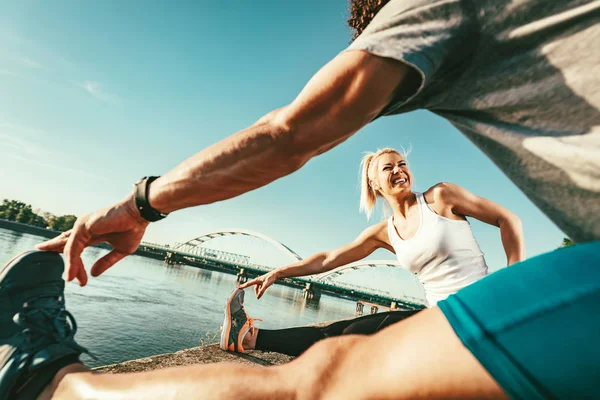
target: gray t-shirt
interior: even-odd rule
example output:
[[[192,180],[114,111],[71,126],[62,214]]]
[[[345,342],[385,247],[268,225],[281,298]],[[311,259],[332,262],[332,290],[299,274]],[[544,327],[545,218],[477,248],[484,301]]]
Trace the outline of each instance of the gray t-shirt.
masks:
[[[414,95],[404,98],[398,96],[380,115],[391,115],[418,109],[427,109],[447,119],[493,160],[500,169],[553,221],[576,242],[600,240],[600,1],[578,0],[391,0],[349,48],[364,50],[379,56],[400,60],[415,68],[422,75],[421,85]]]

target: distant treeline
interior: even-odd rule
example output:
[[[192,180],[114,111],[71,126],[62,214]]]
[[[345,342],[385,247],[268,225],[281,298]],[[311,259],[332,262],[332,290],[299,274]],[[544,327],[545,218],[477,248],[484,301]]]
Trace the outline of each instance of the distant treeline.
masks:
[[[0,205],[0,219],[22,223],[44,228],[49,228],[58,231],[66,231],[72,228],[77,218],[75,215],[68,215],[56,216],[50,213],[37,210],[33,210],[31,205],[25,203],[17,200],[4,199]]]
[[[561,246],[559,247],[566,247],[570,246],[574,244],[569,238],[564,238]]]
[[[72,228],[77,219],[75,215],[68,215],[56,216],[50,213],[37,210],[33,210],[31,205],[15,200],[4,199],[0,207],[0,219],[18,222],[44,228],[49,228],[58,231],[66,231]],[[559,248],[570,246],[574,244],[570,239],[564,238],[562,243]]]

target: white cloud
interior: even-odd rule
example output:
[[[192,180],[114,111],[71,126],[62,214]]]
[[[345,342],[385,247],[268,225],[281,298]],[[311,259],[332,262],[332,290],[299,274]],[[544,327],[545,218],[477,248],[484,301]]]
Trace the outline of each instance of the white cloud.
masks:
[[[104,102],[116,104],[120,104],[121,102],[120,98],[113,94],[107,93],[103,88],[102,84],[98,82],[88,80],[81,83],[77,83],[77,87],[78,86],[87,92],[92,96],[97,99]]]
[[[16,124],[0,121],[0,142],[14,151],[16,150],[29,156],[38,156],[49,153],[37,144],[35,139],[37,135],[44,134],[42,131]]]
[[[27,68],[49,70],[59,73],[69,74],[77,67],[73,62],[57,54],[50,43],[45,42],[28,38],[22,35],[14,28],[6,24],[0,24],[0,42],[2,45],[0,48],[0,58],[11,63]]]
[[[53,51],[51,44],[39,42],[25,37],[9,27],[0,26],[0,41],[3,45],[0,49],[0,63],[3,67],[0,71],[0,76],[18,76],[13,70],[23,74],[33,73],[36,69],[40,75],[48,77],[54,82],[63,82],[68,85],[73,84],[82,89],[97,100],[114,105],[121,105],[122,101],[119,96],[106,90],[100,82],[89,80],[80,81],[78,77],[83,74],[76,64],[64,58]],[[6,65],[12,67],[7,69]]]
[[[46,69],[46,67],[38,62],[26,57],[20,57],[18,60],[19,63],[24,66],[29,68],[36,69]]]
[[[68,159],[59,154],[49,151],[43,144],[43,138],[58,137],[48,132],[18,124],[13,123],[0,120],[0,147],[0,152],[3,157],[8,157],[46,168],[50,168],[62,171],[86,176],[105,181],[109,181],[107,178],[87,172],[81,168],[74,168],[68,167],[52,162],[45,162],[41,160],[45,160]]]
[[[88,172],[81,169],[67,167],[60,165],[41,162],[34,159],[13,154],[7,153],[6,155],[11,158],[26,162],[40,167],[49,168],[66,172],[73,174],[77,174],[108,182],[111,182],[108,178],[91,173]]]

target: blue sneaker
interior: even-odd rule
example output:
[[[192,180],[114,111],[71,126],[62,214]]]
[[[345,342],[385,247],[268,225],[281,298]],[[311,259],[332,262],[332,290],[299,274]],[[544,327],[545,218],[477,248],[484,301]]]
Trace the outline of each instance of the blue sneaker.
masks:
[[[251,319],[246,313],[243,306],[244,298],[244,290],[236,288],[230,296],[226,303],[224,320],[220,340],[220,348],[227,351],[243,353],[244,349],[242,345],[244,337],[251,329],[254,333],[254,321],[263,321],[260,319]]]
[[[87,350],[77,344],[73,339],[77,328],[75,320],[71,314],[65,310],[63,273],[64,265],[62,258],[58,253],[35,251],[31,251],[19,255],[7,264],[0,272],[0,400],[35,398],[51,381],[58,370],[67,365],[78,362],[79,355]]]

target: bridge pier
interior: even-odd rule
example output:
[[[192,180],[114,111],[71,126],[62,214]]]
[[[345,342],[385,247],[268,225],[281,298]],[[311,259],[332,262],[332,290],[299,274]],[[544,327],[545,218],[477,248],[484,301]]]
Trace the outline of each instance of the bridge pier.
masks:
[[[304,299],[311,300],[319,300],[321,296],[322,291],[321,290],[318,286],[316,286],[309,282],[310,283],[306,283],[306,285],[304,289],[303,290],[303,295]]]
[[[177,264],[177,260],[175,254],[172,252],[166,252],[165,261],[166,264],[169,265],[173,265]]]
[[[392,302],[392,307],[389,307],[382,305],[368,302],[364,300],[358,300],[356,306],[356,316],[360,316],[363,315],[364,311],[364,307],[366,306],[370,307],[370,314],[376,314],[379,310],[381,308],[387,311],[390,311],[396,309],[394,306],[396,302]]]
[[[240,268],[237,274],[237,281],[241,283],[245,283],[248,279],[247,273],[245,269],[246,268]]]
[[[356,315],[359,316],[363,315],[364,305],[365,304],[360,301],[358,301],[356,305]]]

